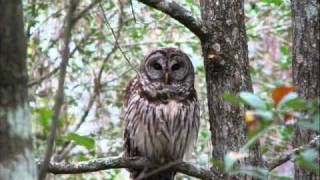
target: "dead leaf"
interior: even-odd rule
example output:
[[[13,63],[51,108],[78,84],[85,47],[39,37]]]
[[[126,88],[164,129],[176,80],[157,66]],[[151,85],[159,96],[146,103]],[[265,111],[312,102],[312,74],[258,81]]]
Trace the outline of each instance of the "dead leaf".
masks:
[[[291,86],[283,86],[279,87],[273,90],[272,94],[272,98],[275,105],[279,105],[278,104],[282,99],[283,98],[288,94],[294,91],[294,88]]]

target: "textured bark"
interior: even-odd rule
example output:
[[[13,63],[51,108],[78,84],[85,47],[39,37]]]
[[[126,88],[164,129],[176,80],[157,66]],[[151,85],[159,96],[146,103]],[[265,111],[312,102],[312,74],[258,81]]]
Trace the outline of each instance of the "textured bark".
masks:
[[[178,4],[174,1],[158,0],[137,0],[149,6],[159,10],[170,16],[178,21],[200,38],[204,36],[205,34],[204,29],[202,29],[202,21],[191,13],[191,12],[186,9]]]
[[[25,55],[26,47],[23,27],[22,4],[20,0],[0,0],[0,180],[16,180],[25,179],[27,180],[36,179],[36,169],[32,154],[32,148],[30,108],[27,102],[27,73]]]
[[[174,171],[186,174],[190,176],[195,177],[206,180],[219,179],[224,179],[216,175],[216,173],[208,169],[201,167],[197,165],[193,165],[193,163],[185,162],[174,163],[172,166],[168,166],[164,169],[163,168],[167,165],[162,166],[158,166],[146,159],[141,157],[110,157],[108,158],[101,158],[93,159],[88,161],[84,161],[76,163],[71,163],[67,164],[63,163],[50,163],[48,171],[54,174],[75,174],[93,172],[110,169],[125,168],[142,169],[146,167],[152,167],[156,168],[160,171],[162,167],[163,171],[169,168]],[[38,166],[40,166],[41,162],[38,162]]]
[[[248,53],[246,36],[244,18],[244,4],[243,0],[237,0],[233,1],[225,0],[200,0],[202,20],[195,18],[183,8],[180,7],[175,3],[157,0],[139,0],[140,2],[157,9],[169,15],[181,23],[196,35],[201,41],[202,48],[204,59],[206,74],[210,128],[212,136],[213,152],[213,158],[222,160],[228,151],[239,151],[240,147],[247,141],[244,120],[244,107],[235,106],[223,100],[221,96],[224,93],[237,94],[241,91],[252,91],[252,86],[249,71]],[[259,150],[259,145],[255,145],[250,152],[250,165],[258,165],[262,164],[261,157]]]
[[[209,117],[211,134],[213,149],[213,158],[223,160],[224,155],[229,151],[238,151],[243,144],[247,141],[244,120],[244,112],[245,108],[230,104],[224,100],[221,95],[224,93],[237,94],[241,91],[252,91],[252,86],[249,71],[249,67],[248,52],[246,36],[244,20],[244,2],[240,0],[231,1],[227,0],[219,0],[215,1],[209,0],[201,0],[200,3],[203,22],[207,30],[207,36],[201,40],[202,45],[206,75],[208,98]],[[256,165],[260,161],[260,157],[257,145],[253,151],[251,165]]]
[[[306,99],[312,99],[320,95],[320,49],[319,51],[320,35],[319,11],[320,5],[319,0],[292,0],[293,28],[293,79],[294,85],[299,95]],[[296,132],[295,145],[298,146],[302,145],[311,140],[316,134],[305,129],[301,129],[297,127]],[[297,166],[296,165],[295,174],[296,179],[320,179],[320,173],[314,174]]]

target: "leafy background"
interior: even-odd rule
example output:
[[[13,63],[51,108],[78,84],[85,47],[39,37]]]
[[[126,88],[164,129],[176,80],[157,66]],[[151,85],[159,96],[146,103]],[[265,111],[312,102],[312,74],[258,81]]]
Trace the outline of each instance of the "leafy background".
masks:
[[[120,0],[118,1],[101,1],[101,7],[97,5],[81,17],[73,29],[70,46],[72,52],[70,57],[65,86],[65,102],[63,106],[63,113],[59,122],[58,134],[53,159],[59,162],[76,162],[98,157],[120,156],[122,152],[123,112],[124,90],[129,80],[134,77],[139,66],[145,55],[153,49],[170,46],[182,48],[191,58],[196,70],[196,86],[201,106],[201,127],[197,145],[189,160],[209,168],[214,161],[211,156],[211,146],[207,107],[205,82],[200,43],[196,37],[178,22],[160,12],[145,6],[136,1]],[[249,0],[245,2],[246,23],[251,73],[255,95],[243,93],[239,98],[232,95],[225,95],[226,99],[236,103],[249,104],[253,99],[253,108],[260,109],[260,114],[255,111],[247,112],[248,128],[253,127],[252,138],[264,130],[268,128],[269,138],[258,137],[263,144],[262,150],[266,159],[291,148],[292,127],[283,126],[278,120],[275,124],[257,125],[257,116],[263,114],[271,115],[268,119],[278,119],[272,111],[278,105],[272,105],[272,91],[279,86],[291,86],[291,16],[289,0]],[[24,16],[28,47],[27,51],[29,78],[29,94],[33,115],[33,132],[35,136],[35,157],[42,158],[46,145],[46,141],[50,128],[50,123],[53,112],[52,108],[58,79],[57,69],[61,59],[63,22],[66,14],[65,1],[59,0],[44,1],[40,0],[24,0]],[[76,175],[59,175],[49,177],[55,179],[128,179],[128,173],[124,170],[107,170],[88,174]],[[200,12],[198,0],[182,0],[177,2],[200,17]],[[279,175],[293,176],[292,163],[288,162],[276,170]],[[238,159],[228,153],[225,165],[232,169],[234,162]],[[93,2],[89,0],[83,0],[78,8],[79,13]],[[283,112],[279,112],[279,120],[283,119]],[[177,179],[192,179],[181,175]],[[253,121],[255,125],[249,123],[250,116]],[[258,102],[264,103],[262,110]]]

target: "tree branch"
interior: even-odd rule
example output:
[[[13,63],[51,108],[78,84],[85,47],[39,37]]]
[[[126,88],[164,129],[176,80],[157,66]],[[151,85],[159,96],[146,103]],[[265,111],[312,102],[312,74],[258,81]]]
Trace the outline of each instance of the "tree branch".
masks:
[[[204,27],[201,19],[197,17],[194,17],[191,12],[181,6],[174,1],[158,0],[138,0],[138,1],[163,12],[164,13],[170,16],[182,24],[192,32],[200,39],[204,38],[206,34],[205,29],[205,27]]]
[[[90,98],[88,102],[87,107],[84,111],[84,113],[76,126],[71,132],[76,132],[81,126],[85,121],[95,101],[101,90],[101,81],[104,68],[106,63],[110,60],[111,56],[115,53],[118,48],[118,47],[117,43],[114,43],[113,47],[110,52],[106,55],[100,67],[98,72],[98,76],[94,80],[94,88],[92,91]],[[59,162],[62,161],[75,146],[75,143],[71,142],[72,141],[67,141],[62,148],[57,154],[54,159]],[[120,38],[122,29],[123,27],[123,14],[124,14],[122,2],[119,0],[119,6],[118,23],[118,27],[117,31],[115,35],[116,37],[115,41],[118,42]],[[99,0],[94,1],[99,3]]]
[[[309,143],[303,146],[301,146],[292,150],[288,152],[276,159],[276,161],[272,162],[269,165],[268,163],[268,168],[270,171],[276,168],[286,162],[292,159],[293,156],[298,154],[303,150],[307,148],[314,147],[317,145],[317,141],[319,141],[320,139],[320,135],[318,135],[312,139]]]
[[[130,5],[132,14],[133,16],[134,21],[136,24],[136,19],[134,10],[132,0],[129,0]]]
[[[85,15],[93,8],[99,3],[102,1],[100,0],[94,0],[93,2],[84,9],[76,16],[72,19],[72,22],[75,23]]]
[[[27,83],[29,84],[27,84],[28,88],[29,88],[33,86],[41,83],[45,80],[49,78],[58,72],[60,68],[60,66],[58,66],[53,69],[53,70],[46,74],[40,77],[39,79],[33,80]]]
[[[69,7],[67,15],[65,19],[64,40],[64,48],[62,52],[62,59],[60,65],[60,71],[58,85],[58,89],[55,97],[55,101],[53,109],[54,109],[54,113],[52,118],[51,129],[50,134],[48,138],[48,145],[47,145],[43,163],[40,169],[39,174],[39,180],[43,180],[46,176],[47,170],[52,154],[56,135],[56,131],[58,124],[58,120],[60,116],[60,113],[63,102],[64,96],[64,85],[67,67],[70,53],[69,44],[71,38],[72,22],[72,18],[79,1],[77,0],[72,0],[69,5],[71,7]]]
[[[138,70],[133,66],[129,59],[126,55],[124,51],[122,49],[118,42],[117,36],[110,23],[109,22],[105,13],[105,11],[102,4],[100,3],[99,2],[99,6],[102,12],[103,17],[104,21],[110,29],[114,38],[115,42],[116,45],[119,50],[125,59],[129,66],[135,70],[137,74],[139,74]]]
[[[111,169],[122,168],[142,169],[145,167],[160,167],[155,165],[149,161],[143,158],[135,157],[126,158],[120,157],[113,157],[109,158],[99,158],[87,161],[72,164],[58,163],[51,163],[48,168],[48,171],[54,174],[76,174],[92,172]],[[211,171],[202,167],[194,165],[188,162],[181,162],[171,167],[172,170],[191,176],[196,177],[202,179],[208,179],[206,180],[215,179],[222,179]],[[38,165],[40,164],[38,161]]]
[[[94,1],[84,9],[76,16],[71,19],[72,23],[71,21],[72,25],[73,25],[84,16],[96,5],[102,0],[96,0]],[[53,75],[59,71],[59,67],[57,67],[52,70],[52,71],[45,75],[41,77],[37,80],[34,80],[30,82],[28,82],[28,87],[30,87],[40,83],[45,80],[49,78]],[[69,56],[70,56],[69,58],[73,55],[80,46],[81,43],[87,40],[89,36],[85,36],[87,37],[83,38],[77,47],[72,50]],[[46,19],[43,21],[45,22],[49,19],[51,18],[48,18],[58,14],[63,10],[61,9],[59,9],[59,10],[51,15]],[[30,35],[31,36],[29,31],[30,27],[29,26],[27,32],[28,36],[28,40]],[[32,4],[32,13],[34,10],[34,4]],[[35,3],[36,0],[33,0],[32,3]],[[55,40],[54,42],[56,42]],[[59,36],[60,38],[60,35]]]
[[[33,86],[41,83],[45,80],[49,78],[59,71],[60,67],[61,66],[58,66],[53,69],[53,70],[46,74],[42,76],[38,79],[33,80],[29,81],[27,85],[28,87],[29,88]],[[86,35],[76,46],[69,54],[69,58],[71,58],[77,50],[79,50],[82,43],[86,41],[89,37],[89,35]],[[58,57],[53,60],[55,61],[59,60],[58,59]]]
[[[171,170],[185,174],[189,176],[196,177],[201,179],[208,180],[216,179],[220,180],[225,179],[220,173],[213,169],[210,170],[188,162],[177,162],[166,164],[160,165],[160,166],[153,163],[144,158],[140,157],[112,157],[108,158],[99,158],[80,162],[71,164],[51,162],[48,167],[48,172],[55,174],[76,174],[94,172],[103,170],[123,168],[139,169],[143,169],[147,167],[155,168],[157,173],[161,172],[161,171],[170,167]],[[308,147],[313,147],[317,145],[317,141],[320,139],[320,135],[318,135],[306,145],[296,148],[285,156],[281,157],[276,161],[272,163],[268,166],[270,171],[290,159],[293,155],[298,153],[302,150]],[[38,167],[41,164],[38,160]]]

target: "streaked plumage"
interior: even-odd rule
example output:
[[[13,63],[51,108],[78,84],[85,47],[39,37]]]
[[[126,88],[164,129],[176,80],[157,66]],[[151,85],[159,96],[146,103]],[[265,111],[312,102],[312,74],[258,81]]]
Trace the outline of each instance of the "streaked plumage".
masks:
[[[185,53],[178,49],[174,48],[166,48],[154,51],[148,55],[142,64],[139,75],[130,82],[127,88],[127,99],[125,111],[125,130],[124,134],[125,142],[124,146],[125,150],[125,155],[130,157],[137,156],[143,156],[158,163],[166,163],[183,159],[186,152],[191,148],[197,137],[199,128],[199,107],[197,101],[196,92],[194,88],[194,71],[191,62]],[[148,178],[154,180],[162,180],[173,179],[175,173],[170,171],[165,171]],[[130,170],[133,179],[139,176],[142,171]],[[154,64],[161,64],[159,66]]]

